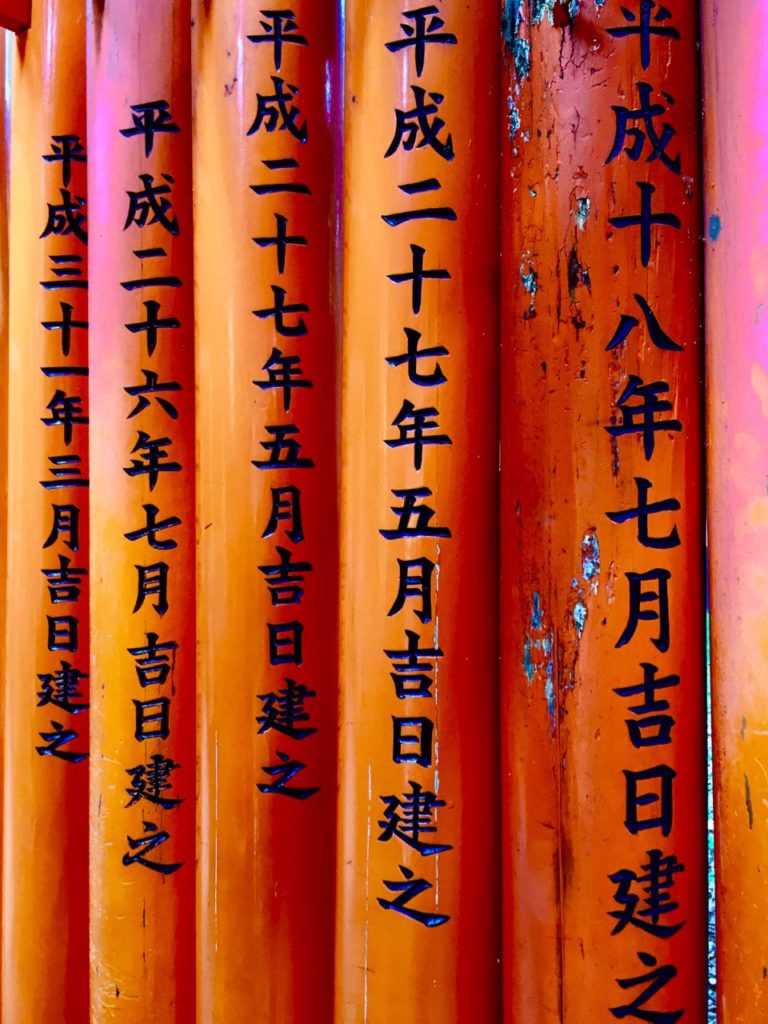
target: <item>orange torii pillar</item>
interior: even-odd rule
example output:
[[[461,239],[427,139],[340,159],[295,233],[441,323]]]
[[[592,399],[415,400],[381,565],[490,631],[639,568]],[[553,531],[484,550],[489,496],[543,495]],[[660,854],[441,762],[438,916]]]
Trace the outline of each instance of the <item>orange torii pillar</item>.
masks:
[[[330,109],[326,90],[336,62],[336,21],[331,4],[297,0],[279,11],[244,0],[210,0],[197,4],[194,33],[195,101],[195,240],[199,540],[200,836],[198,1020],[203,1024],[283,1024],[302,1021],[325,1024],[332,1020],[337,728],[337,462],[334,222],[334,140],[340,133],[335,84]]]
[[[192,276],[190,4],[181,0],[160,4],[147,0],[118,4],[89,0],[89,185],[93,275],[90,282],[92,539],[92,775],[91,800],[92,1024],[191,1024],[195,1016],[195,580],[193,286]]]
[[[699,173],[696,4],[690,0],[517,4],[505,4],[502,247],[502,727],[503,740],[504,1020],[509,1024],[580,1024],[594,1020],[704,1021],[706,976],[703,515],[700,378],[701,344]]]
[[[495,1022],[498,1018],[499,875],[498,870],[497,552],[498,208],[497,63],[492,42],[500,31],[496,1],[469,5],[450,0],[437,9],[413,9],[379,0],[351,0],[346,5],[342,419],[339,881],[336,952],[337,1021]]]
[[[718,1022],[727,1024],[768,1018],[768,936],[765,925],[768,896],[768,778],[766,774],[765,738],[768,733],[768,317],[768,115],[765,104],[768,70],[764,40],[766,9],[758,0],[744,0],[736,6],[706,1],[702,6],[705,136],[704,158],[705,196],[708,450],[713,742],[715,817]]]
[[[4,696],[2,988],[4,1024],[49,1020],[81,1024],[88,1015],[88,753],[89,747],[88,578],[88,423],[86,135],[85,84],[85,4],[74,0],[63,8],[53,0],[38,3],[33,29],[12,41],[12,93],[10,333],[8,408],[9,422],[7,608],[3,678]]]

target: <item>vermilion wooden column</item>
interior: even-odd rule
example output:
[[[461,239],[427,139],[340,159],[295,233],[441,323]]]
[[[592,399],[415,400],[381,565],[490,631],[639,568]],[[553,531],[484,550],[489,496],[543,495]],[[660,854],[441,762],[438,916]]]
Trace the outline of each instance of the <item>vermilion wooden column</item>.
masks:
[[[608,0],[604,3],[505,4],[505,68],[502,329],[502,538],[502,663],[504,948],[505,1020],[510,1024],[602,1020],[704,1021],[706,956],[702,480],[698,112],[695,3]]]
[[[346,91],[345,100],[341,572],[342,576],[339,906],[337,921],[337,1021],[496,1022],[499,929],[497,705],[497,354],[498,168],[496,55],[497,4],[461,4],[450,0],[437,8],[354,0],[346,5]]]
[[[91,290],[92,542],[92,687],[93,739],[91,800],[92,1022],[190,1024],[195,1018],[195,684],[193,284],[192,280],[190,10],[189,2],[112,4],[89,3],[89,111],[92,266]]]
[[[725,1024],[761,1019],[768,1011],[768,941],[764,925],[768,886],[766,875],[768,781],[765,771],[765,739],[768,728],[768,502],[765,479],[768,474],[768,374],[766,249],[768,166],[768,116],[763,103],[768,76],[768,56],[760,40],[765,24],[765,6],[750,0],[735,7],[707,2],[702,5],[703,55],[705,98],[705,210],[708,371],[709,518],[713,721],[718,946],[717,955],[718,1020]]]
[[[335,90],[336,28],[333,4],[299,0],[278,11],[269,5],[217,0],[199,4],[195,17],[195,255],[198,386],[200,559],[198,592],[201,766],[198,1018],[201,1024],[327,1022],[332,1019],[337,700],[336,340],[334,318],[334,139],[339,133]]]
[[[85,131],[85,4],[73,2],[64,8],[49,0],[37,5],[34,28],[13,40],[11,206],[10,344],[8,406],[9,424],[7,606],[4,670],[4,771],[2,979],[4,1024],[43,1020],[82,1024],[88,1013],[88,756],[89,741],[88,580],[87,225]]]

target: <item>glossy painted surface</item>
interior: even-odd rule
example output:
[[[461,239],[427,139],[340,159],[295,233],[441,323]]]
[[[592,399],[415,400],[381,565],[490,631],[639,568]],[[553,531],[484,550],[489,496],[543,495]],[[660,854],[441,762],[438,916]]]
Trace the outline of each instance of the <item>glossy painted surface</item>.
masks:
[[[293,20],[269,19],[254,3],[214,0],[199,4],[195,16],[195,258],[198,377],[199,540],[198,591],[200,729],[199,1021],[203,1024],[283,1024],[290,1021],[328,1022],[332,1019],[337,727],[337,469],[335,275],[333,212],[334,150],[339,128],[336,91],[337,55],[335,4],[311,0],[293,0]],[[281,425],[296,426],[297,451],[269,447]],[[275,315],[281,289],[285,304],[303,309]],[[287,35],[280,48],[271,38],[276,26]],[[277,93],[286,95],[285,117],[278,112]],[[295,566],[281,573],[282,558]]]
[[[195,1015],[195,692],[193,267],[192,262],[190,7],[188,2],[111,4],[89,2],[89,180],[92,271],[90,296],[92,458],[92,765],[91,804],[92,1024],[191,1024]],[[140,326],[155,318],[166,322],[153,333]],[[153,644],[176,644],[149,655],[140,649]],[[159,127],[149,134],[139,129],[149,121]],[[160,532],[145,532],[149,523],[157,523]]]
[[[510,1024],[572,1024],[654,1012],[664,1021],[705,1019],[705,808],[703,614],[700,241],[696,4],[669,3],[669,18],[653,3],[584,0],[581,4],[505,4],[502,338],[502,658],[504,947],[505,1019]],[[658,397],[670,407],[649,414],[655,425],[646,454],[642,435],[607,432],[630,424],[624,413],[645,400],[624,395],[633,374],[636,386],[669,385]],[[639,227],[609,221],[640,213],[640,183],[653,185],[652,212],[675,215],[680,226],[653,226],[644,261]],[[673,869],[666,908],[654,915],[642,885],[656,849]],[[642,710],[643,698],[614,692],[644,682],[644,663],[680,680],[655,694],[670,705]],[[641,521],[621,514],[638,506],[644,484],[648,480],[647,502],[679,502],[652,512],[645,523],[650,538],[679,538],[673,547],[651,547],[640,536]],[[633,607],[656,617],[632,622],[629,576],[657,572],[640,585],[647,599]],[[648,827],[662,808],[661,770],[672,769],[671,822]],[[652,35],[645,61],[637,33],[645,9],[651,25],[679,35]],[[673,716],[669,743],[634,745],[630,727],[648,740],[671,725],[656,714]],[[679,349],[659,348],[641,301]],[[651,802],[634,804],[629,773],[653,772],[636,786]],[[629,116],[641,107],[643,82],[654,116]],[[650,594],[668,585],[668,616]],[[664,983],[643,1002],[634,1003],[657,976]],[[662,624],[669,625],[669,644],[659,637]],[[623,341],[615,338],[620,323],[629,330]],[[652,975],[671,966],[676,976]]]
[[[768,938],[765,927],[768,886],[766,872],[768,779],[766,775],[765,739],[768,728],[768,495],[768,336],[764,310],[768,294],[766,235],[768,231],[767,173],[768,127],[764,98],[768,74],[768,55],[762,41],[765,7],[753,0],[735,6],[707,1],[702,6],[705,119],[705,214],[707,322],[709,521],[718,960],[718,1019],[724,1024],[761,1020],[768,1012]]]
[[[85,163],[74,159],[67,177],[52,136],[73,135],[85,143],[85,5],[74,0],[64,8],[52,0],[38,3],[34,30],[12,39],[13,140],[10,184],[11,232],[9,389],[8,512],[7,612],[4,669],[4,782],[2,963],[4,1024],[49,1020],[80,1024],[88,1017],[88,577],[88,489],[65,485],[75,477],[53,475],[55,459],[79,459],[79,463],[57,463],[88,478],[87,378],[71,369],[87,367],[87,331],[73,327],[67,352],[62,330],[42,326],[62,320],[62,304],[69,304],[74,321],[87,321],[86,292],[75,283],[88,280]],[[74,506],[78,529],[56,531],[56,507]],[[55,573],[67,563],[75,572],[69,585],[59,586]],[[66,677],[73,685],[68,694],[58,686]],[[67,205],[72,216],[53,210]]]
[[[422,31],[398,4],[353,0],[346,5],[346,45],[342,416],[340,833],[336,1022],[495,1022],[498,1018],[498,920],[497,559],[498,200],[497,71],[498,10],[495,3],[442,3],[437,25],[421,27],[455,40],[412,45]],[[414,424],[407,403],[430,421],[422,456],[409,442]],[[400,515],[408,489],[425,488],[407,499],[436,512],[428,521]],[[423,279],[420,310],[411,275],[422,251],[424,270],[445,272]],[[430,795],[423,824],[435,830],[415,835],[409,812]],[[397,214],[436,208],[455,213],[400,220]],[[406,362],[407,333],[429,355]],[[405,688],[427,690],[426,695],[397,697],[393,672]],[[424,656],[408,664],[408,630]],[[402,520],[412,536],[386,538],[380,530],[397,532]],[[423,128],[407,114],[425,104]],[[452,535],[419,535],[425,525]],[[384,651],[407,652],[390,660]]]

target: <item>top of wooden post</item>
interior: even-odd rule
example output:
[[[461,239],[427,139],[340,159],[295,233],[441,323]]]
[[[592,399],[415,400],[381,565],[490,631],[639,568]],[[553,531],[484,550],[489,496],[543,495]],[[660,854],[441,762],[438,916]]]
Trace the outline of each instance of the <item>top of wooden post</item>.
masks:
[[[31,0],[0,0],[0,27],[11,30],[16,33],[29,29],[31,22]]]

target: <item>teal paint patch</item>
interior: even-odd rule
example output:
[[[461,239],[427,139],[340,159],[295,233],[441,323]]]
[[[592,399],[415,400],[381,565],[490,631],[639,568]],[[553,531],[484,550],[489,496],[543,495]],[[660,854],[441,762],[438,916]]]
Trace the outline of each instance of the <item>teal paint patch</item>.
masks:
[[[532,24],[540,24],[546,15],[550,24],[554,24],[554,9],[556,0],[530,0],[530,16]]]
[[[575,217],[577,226],[579,230],[584,230],[587,219],[589,215],[591,202],[588,197],[577,198],[577,205]]]
[[[535,591],[532,600],[531,629],[540,630],[542,627],[541,603],[539,594]]]
[[[569,14],[571,19],[575,19],[579,12],[580,6],[580,0],[570,0],[569,7]]]
[[[538,290],[537,275],[534,269],[530,269],[527,273],[523,273],[521,268],[521,279],[524,287],[527,292],[532,295],[536,294]]]
[[[520,36],[521,16],[521,5],[524,0],[505,0],[501,21],[502,34],[508,51],[513,57],[516,76],[518,80],[528,77],[530,73],[530,42]]]
[[[525,639],[524,648],[523,667],[528,680],[529,684],[533,682],[535,671],[532,655],[532,642],[530,637],[528,634]]]
[[[720,217],[716,215],[713,215],[709,217],[708,228],[709,237],[711,241],[716,242],[722,230],[722,226]]]
[[[573,610],[573,620],[577,630],[580,635],[583,631],[587,617],[587,606],[582,602],[578,600]]]
[[[524,315],[526,319],[535,317],[536,313],[535,308],[535,298],[539,287],[537,274],[534,268],[528,262],[528,271],[525,270],[526,264],[522,263],[520,269],[521,280],[524,288],[530,295],[530,299],[528,311]]]

